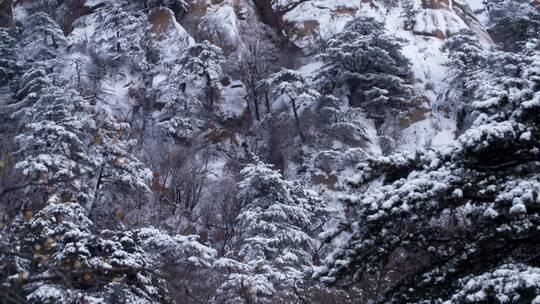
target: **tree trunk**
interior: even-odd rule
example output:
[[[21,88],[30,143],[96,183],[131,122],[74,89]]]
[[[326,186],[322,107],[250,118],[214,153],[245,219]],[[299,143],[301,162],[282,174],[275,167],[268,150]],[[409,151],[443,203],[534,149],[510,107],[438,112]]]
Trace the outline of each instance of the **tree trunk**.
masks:
[[[91,213],[96,201],[97,201],[99,194],[99,190],[102,184],[103,173],[104,165],[102,164],[99,169],[99,173],[98,174],[96,183],[94,188],[92,201],[90,203],[87,207],[87,211],[89,215]]]
[[[291,99],[291,103],[292,105],[295,122],[298,134],[303,143],[304,140],[304,137],[300,127],[300,124],[295,99]]]
[[[259,102],[257,93],[254,93],[253,100],[254,107],[256,120],[259,121],[261,120],[260,112],[259,107]]]
[[[214,88],[212,85],[212,81],[210,76],[209,73],[205,73],[206,82],[208,93],[208,109],[209,111],[213,111],[214,104],[215,92]]]
[[[271,111],[270,104],[269,96],[268,91],[265,91],[265,103],[267,112],[269,115]]]
[[[117,31],[116,35],[117,39],[116,46],[116,52],[119,53],[121,52],[121,46],[119,41],[118,41],[120,38],[120,33]]]

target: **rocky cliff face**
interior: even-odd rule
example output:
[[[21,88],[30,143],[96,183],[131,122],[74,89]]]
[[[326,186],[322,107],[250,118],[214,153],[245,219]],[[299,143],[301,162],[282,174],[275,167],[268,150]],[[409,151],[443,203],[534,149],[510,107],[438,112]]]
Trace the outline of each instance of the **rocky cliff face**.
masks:
[[[148,20],[153,41],[163,61],[171,60],[195,41],[208,40],[223,48],[227,61],[224,66],[228,74],[223,84],[222,101],[217,115],[222,121],[245,122],[244,115],[250,115],[245,102],[245,89],[239,81],[240,75],[234,71],[235,63],[250,43],[263,40],[271,41],[264,46],[273,46],[271,52],[280,61],[276,66],[296,69],[309,76],[313,76],[315,71],[320,65],[317,58],[309,55],[310,47],[319,40],[327,39],[344,28],[347,22],[358,16],[370,16],[385,22],[387,30],[392,34],[406,41],[403,52],[412,62],[413,82],[416,92],[414,105],[407,116],[398,119],[397,123],[402,134],[397,144],[403,149],[415,149],[419,146],[436,146],[446,144],[454,139],[456,126],[451,107],[440,103],[447,89],[445,62],[449,56],[440,50],[446,38],[464,29],[470,29],[487,44],[491,43],[489,36],[464,0],[381,0],[190,0],[187,12],[165,8],[154,8],[148,12]],[[65,31],[71,44],[83,40],[94,31],[91,20],[83,16],[78,19],[72,31]],[[142,96],[144,91],[135,85],[138,75],[131,75],[128,80],[114,80],[118,100],[125,100],[128,105],[132,96],[128,94],[128,89]],[[82,15],[89,15],[103,1],[97,0],[86,0]],[[371,152],[381,153],[381,145],[378,141],[376,131],[370,127],[372,145]],[[4,16],[11,16],[11,1],[4,0],[0,5]],[[240,133],[238,124],[226,127],[226,133],[235,136]],[[163,78],[155,77],[151,83],[157,87]],[[126,83],[130,83],[135,87],[126,89]]]
[[[318,40],[323,40],[342,30],[348,21],[358,16],[371,16],[385,22],[389,32],[407,41],[404,51],[413,63],[414,77],[417,90],[421,95],[415,109],[400,122],[404,135],[402,144],[411,146],[444,144],[454,136],[455,125],[452,118],[452,109],[445,108],[442,112],[438,112],[441,107],[437,104],[448,87],[444,81],[446,70],[444,63],[448,55],[441,52],[440,47],[446,38],[466,29],[473,31],[486,45],[490,45],[492,41],[484,28],[475,16],[467,3],[463,0],[431,0],[393,1],[394,5],[389,5],[389,1],[367,0],[358,1],[342,0],[254,0],[263,21],[278,30],[287,41],[301,49],[307,49]],[[408,17],[411,25],[408,29],[405,24]]]
[[[448,55],[441,51],[442,44],[446,38],[463,30],[468,29],[472,31],[487,45],[492,43],[489,36],[468,5],[464,0],[419,0],[403,1],[367,0],[356,1],[342,0],[191,0],[188,14],[177,20],[192,36],[201,35],[224,48],[227,53],[239,55],[249,41],[264,39],[265,31],[259,31],[263,27],[273,27],[285,43],[278,44],[280,60],[289,61],[281,65],[298,68],[309,73],[317,66],[316,59],[301,54],[307,52],[313,44],[325,39],[342,30],[347,22],[358,16],[370,16],[385,22],[388,32],[407,41],[404,50],[406,56],[412,61],[414,74],[415,86],[420,95],[414,110],[400,122],[404,136],[401,144],[414,148],[419,145],[432,145],[445,144],[454,137],[455,126],[452,115],[452,110],[438,104],[440,98],[448,88],[445,79],[446,69],[444,64]],[[407,18],[410,23],[410,27],[406,26]]]
[[[300,47],[305,47],[315,39],[327,37],[341,30],[346,22],[359,15],[371,15],[387,21],[389,14],[390,8],[381,1],[371,0],[354,1],[344,0],[254,0],[266,22],[276,27],[292,42]],[[412,4],[414,8],[414,26],[412,30],[415,34],[435,37],[442,39],[464,29],[471,29],[486,42],[490,41],[489,37],[467,4],[462,0],[413,0]],[[402,6],[404,1],[400,1],[395,9],[403,10]]]
[[[347,22],[358,16],[369,15],[386,22],[388,29],[398,36],[412,36],[401,32],[410,31],[415,36],[434,37],[442,40],[464,29],[469,29],[476,33],[481,40],[487,44],[491,43],[489,36],[468,5],[464,0],[410,0],[413,27],[406,30],[404,24],[404,15],[407,15],[405,1],[363,0],[354,1],[348,0],[198,0],[192,0],[190,4],[191,8],[188,15],[185,19],[187,23],[206,24],[211,26],[206,28],[228,42],[232,48],[242,44],[242,35],[247,33],[253,34],[251,30],[261,21],[278,30],[284,38],[299,48],[304,49],[320,39],[326,39],[342,29]],[[386,5],[391,1],[394,5]]]
[[[465,1],[459,0],[421,0],[421,8],[416,18],[416,23],[414,29],[415,34],[434,36],[443,39],[464,29],[469,29],[476,33],[481,39],[487,42],[491,42],[489,36],[474,14],[469,6]]]
[[[262,21],[280,31],[284,37],[297,46],[303,48],[318,39],[324,39],[337,32],[341,31],[346,22],[359,15],[370,15],[386,21],[391,26],[400,20],[392,20],[392,10],[399,11],[398,17],[404,14],[403,1],[398,1],[397,7],[388,7],[383,1],[371,0],[352,1],[348,0],[256,0],[252,1],[240,0],[225,0],[221,1],[195,0],[191,2],[191,9],[187,19],[202,18],[218,25],[222,34],[234,44],[241,43],[240,34],[237,28],[244,22]],[[412,0],[414,11],[414,25],[411,30],[416,35],[428,36],[443,39],[464,29],[469,29],[473,31],[484,41],[488,43],[492,40],[473,13],[468,4],[462,0]]]

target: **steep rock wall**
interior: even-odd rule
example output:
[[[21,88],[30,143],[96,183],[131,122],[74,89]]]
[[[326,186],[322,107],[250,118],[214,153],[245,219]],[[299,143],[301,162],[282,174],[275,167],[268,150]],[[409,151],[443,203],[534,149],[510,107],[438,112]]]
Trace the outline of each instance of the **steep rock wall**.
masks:
[[[368,15],[384,19],[390,10],[383,5],[381,1],[371,0],[354,1],[346,0],[254,0],[262,14],[265,22],[279,29],[285,37],[300,47],[306,47],[316,39],[328,37],[337,32],[341,31],[346,22],[357,16]],[[414,4],[416,11],[416,18],[413,32],[417,35],[431,36],[443,39],[464,29],[470,29],[478,35],[484,42],[491,42],[487,33],[475,16],[467,3],[461,0],[416,0]],[[401,4],[392,10],[401,10]]]

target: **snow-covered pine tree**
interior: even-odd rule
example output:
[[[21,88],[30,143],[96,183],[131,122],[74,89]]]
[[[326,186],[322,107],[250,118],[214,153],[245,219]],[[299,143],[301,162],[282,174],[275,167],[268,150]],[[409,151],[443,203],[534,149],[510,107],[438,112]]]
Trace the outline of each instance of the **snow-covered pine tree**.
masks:
[[[486,62],[485,53],[476,35],[471,31],[465,30],[447,39],[443,45],[442,50],[448,53],[449,57],[446,66],[451,69],[449,77],[451,77],[452,82],[452,86],[457,86],[458,89],[463,92],[464,97],[472,95],[469,93],[465,92],[467,83],[471,81],[471,77],[473,73],[478,71],[482,67],[484,67]]]
[[[36,12],[24,20],[21,37],[22,37],[19,43],[23,53],[21,56],[28,61],[33,62],[47,60],[55,58],[60,51],[66,46],[66,39],[62,30],[58,24],[47,14],[42,12]]]
[[[136,195],[138,190],[148,190],[147,184],[152,174],[130,153],[134,142],[129,142],[129,126],[124,123],[119,123],[112,113],[103,113],[103,109],[96,113],[97,108],[78,92],[79,87],[69,83],[69,79],[64,79],[56,72],[63,67],[57,60],[65,41],[63,34],[55,22],[44,13],[36,13],[24,23],[20,46],[24,51],[19,55],[28,67],[16,85],[18,89],[12,102],[6,108],[19,125],[16,148],[12,152],[18,165],[14,167],[26,177],[26,189],[33,188],[32,196],[28,191],[29,199],[25,206],[32,211],[43,207],[52,196],[65,200],[73,199],[90,210],[97,198],[114,187],[116,194],[122,194],[122,199]],[[99,210],[115,213],[110,207]]]
[[[219,98],[219,92],[222,86],[221,81],[223,77],[222,65],[224,61],[222,50],[207,41],[187,47],[178,58],[157,65],[155,75],[165,75],[166,79],[153,89],[156,102],[163,105],[158,118],[158,124],[164,135],[173,137],[177,143],[184,143],[192,141],[201,130],[204,124],[204,116],[208,111],[212,111]]]
[[[411,0],[405,0],[401,2],[402,11],[402,15],[399,17],[403,18],[404,29],[407,30],[411,31],[413,30],[416,23],[416,17],[419,11],[418,10],[415,6],[415,1]]]
[[[92,204],[88,207],[92,219],[99,216],[101,225],[113,225],[119,221],[118,212],[126,213],[125,211],[141,205],[141,197],[150,192],[149,184],[152,178],[152,173],[132,152],[137,141],[130,139],[131,131],[129,124],[120,122],[110,113],[104,111],[97,113],[94,117],[95,128],[90,134],[93,138],[89,146],[89,151],[96,159],[95,173],[92,177],[92,184],[94,188]],[[114,206],[110,206],[110,201],[119,202]]]
[[[488,51],[484,50],[475,34],[470,31],[463,31],[447,39],[443,45],[442,50],[448,53],[448,60],[445,65],[449,68],[447,74],[449,81],[449,85],[444,102],[449,112],[454,113],[459,129],[464,130],[470,126],[472,115],[471,104],[478,96],[477,91],[480,86],[484,85],[485,71],[488,67]]]
[[[104,60],[111,60],[118,64],[126,60],[130,60],[134,65],[138,65],[143,61],[145,52],[144,43],[145,33],[148,29],[148,20],[146,16],[139,11],[130,7],[126,0],[114,1],[108,0],[103,3],[92,17],[96,27],[94,34],[90,39],[95,47],[93,50],[98,57]]]
[[[236,294],[236,298],[231,297],[227,303],[233,303],[232,299],[236,299],[237,303],[246,303],[271,301],[272,297],[294,297],[293,289],[305,282],[305,275],[310,273],[314,262],[315,242],[311,235],[311,231],[326,220],[327,212],[318,196],[314,193],[305,189],[299,184],[294,184],[284,181],[280,173],[262,162],[257,161],[243,169],[241,173],[243,178],[239,185],[240,189],[239,198],[242,202],[241,212],[238,217],[240,234],[239,243],[240,247],[239,256],[243,272],[230,274],[226,283],[222,288],[222,292],[227,291],[227,295]]]
[[[96,165],[96,157],[89,153],[88,145],[91,140],[89,130],[93,129],[93,123],[90,113],[90,105],[75,92],[71,91],[64,91],[56,87],[52,87],[45,90],[41,90],[39,98],[29,110],[32,115],[32,121],[24,126],[23,131],[17,137],[18,146],[16,152],[18,162],[16,166],[28,179],[28,183],[33,186],[33,192],[40,188],[44,197],[35,197],[36,203],[43,204],[47,202],[49,197],[57,197],[64,201],[75,199],[82,204],[90,203],[91,199],[91,187],[88,183],[88,179],[94,172]],[[29,206],[30,210],[41,206]]]
[[[276,62],[276,58],[273,54],[276,50],[272,48],[270,44],[266,41],[257,41],[248,44],[242,53],[238,63],[239,63],[238,70],[242,82],[245,86],[248,98],[248,110],[253,106],[256,121],[261,121],[261,99],[269,100],[267,99],[266,93],[258,83],[270,75],[272,68],[272,63]],[[268,114],[270,111],[270,107],[269,102],[266,102],[266,110]]]
[[[190,86],[186,89],[197,90],[202,90],[202,97],[205,105],[209,111],[212,111],[219,97],[219,92],[222,86],[221,81],[223,77],[223,72],[222,65],[225,60],[223,52],[220,48],[205,40],[187,48],[177,63],[182,67],[180,78],[184,79],[184,85]],[[200,87],[202,83],[202,88]]]
[[[135,143],[134,140],[130,140],[129,137],[131,131],[128,123],[122,123],[107,113],[100,113],[95,118],[97,126],[97,133],[94,137],[93,145],[94,149],[93,153],[101,156],[101,171],[102,177],[101,183],[104,184],[110,183],[124,186],[132,190],[148,190],[148,184],[151,177],[149,171],[131,152]]]
[[[173,259],[175,264],[192,270],[210,268],[216,251],[198,242],[195,236],[172,236],[153,228],[147,228],[131,231],[106,231],[96,232],[92,230],[92,223],[86,216],[86,210],[75,202],[58,203],[52,202],[33,216],[29,215],[24,222],[16,221],[0,233],[0,264],[2,268],[0,297],[26,303],[117,303],[173,303],[163,276],[169,259]],[[176,278],[180,283],[186,280]]]
[[[21,37],[18,42],[17,47],[20,51],[17,55],[22,75],[14,85],[16,92],[13,97],[13,103],[9,107],[9,111],[23,124],[27,123],[33,116],[32,107],[43,94],[54,91],[57,87],[57,75],[54,70],[57,62],[57,57],[66,43],[64,35],[57,23],[45,13],[39,12],[34,14],[23,23]]]
[[[208,302],[214,293],[214,289],[218,287],[216,282],[220,276],[215,276],[216,258],[217,253],[216,250],[200,242],[199,237],[195,235],[171,235],[158,229],[152,228],[143,228],[132,231],[133,237],[145,252],[146,256],[151,259],[154,269],[158,269],[167,282],[167,286],[175,303],[190,303],[194,301],[201,301]]]
[[[138,191],[147,191],[151,173],[131,153],[132,142],[129,142],[129,124],[119,123],[108,113],[96,115],[94,107],[76,91],[72,89],[62,89],[54,85],[49,76],[55,74],[42,69],[38,63],[21,78],[24,85],[19,93],[26,98],[15,109],[14,116],[26,123],[17,138],[17,149],[15,154],[18,161],[16,166],[28,179],[28,183],[37,189],[46,189],[44,198],[36,198],[40,205],[46,202],[48,197],[60,191],[62,199],[77,198],[78,203],[91,209],[98,198],[104,194],[105,189],[114,189],[125,200],[126,196],[136,195]],[[109,208],[102,208],[101,211],[114,212]]]
[[[344,101],[330,95],[321,97],[316,109],[316,113],[321,123],[316,130],[321,131],[323,136],[322,141],[325,142],[327,147],[331,147],[334,141],[338,140],[347,147],[361,147],[365,145],[370,141],[367,135],[365,126],[362,122],[365,117],[361,109],[351,107]]]
[[[163,105],[158,118],[158,125],[164,135],[173,137],[175,141],[183,143],[191,141],[200,131],[204,123],[201,119],[201,115],[205,110],[203,102],[204,98],[204,86],[201,78],[189,73],[184,64],[189,59],[183,58],[189,54],[185,53],[176,59],[156,65],[153,75],[165,75],[166,79],[153,88],[152,92],[156,103]]]
[[[152,266],[151,261],[135,241],[130,233],[105,232],[101,235],[90,232],[91,223],[86,216],[84,208],[75,203],[50,203],[25,223],[14,225],[13,235],[7,244],[2,242],[0,262],[4,265],[14,265],[6,269],[2,282],[12,290],[13,297],[18,297],[29,303],[75,303],[81,301],[87,301],[91,303],[124,301],[146,303],[170,303],[163,281]]]
[[[58,89],[55,83],[56,74],[54,72],[54,60],[47,60],[34,63],[30,66],[14,84],[16,91],[8,107],[13,119],[17,119],[17,122],[22,125],[32,120],[37,109],[33,107],[38,101],[42,97]]]
[[[488,18],[488,30],[493,39],[502,46],[505,50],[514,51],[521,50],[528,39],[537,38],[540,32],[540,7],[536,3],[526,0],[493,0],[484,2]]]
[[[14,77],[18,72],[19,68],[18,57],[16,47],[16,40],[13,36],[13,32],[5,28],[0,28],[0,86],[6,85],[12,81]]]
[[[380,124],[406,110],[406,106],[411,99],[412,89],[407,83],[410,72],[410,62],[402,53],[402,41],[386,32],[384,24],[369,17],[360,17],[351,21],[345,26],[344,30],[328,42],[328,47],[320,56],[323,65],[318,72],[317,78],[317,85],[324,94],[333,94],[338,97],[347,96],[351,106],[363,108],[368,117],[375,119]]]
[[[305,140],[300,121],[300,114],[302,109],[308,107],[318,99],[320,98],[320,94],[316,90],[312,89],[312,81],[298,71],[286,69],[282,69],[281,71],[273,74],[268,78],[262,81],[261,80],[261,85],[267,88],[277,98],[283,97],[286,98],[286,102],[290,104],[290,109],[293,115],[297,133],[301,140]]]
[[[440,303],[533,302],[540,299],[540,291],[534,283],[526,284],[523,278],[529,275],[534,279],[538,271],[540,242],[537,231],[540,224],[540,177],[538,173],[540,161],[540,124],[537,118],[540,111],[540,58],[532,44],[526,53],[514,55],[520,58],[512,68],[508,62],[504,63],[506,74],[499,74],[491,98],[473,103],[474,109],[480,113],[472,127],[460,136],[456,145],[443,151],[375,158],[360,165],[358,175],[351,180],[359,192],[342,197],[349,213],[339,226],[337,235],[343,237],[334,253],[328,257],[326,266],[320,269],[319,276],[323,281],[334,284],[346,284],[366,280],[374,273],[392,279],[377,299],[379,303]]]

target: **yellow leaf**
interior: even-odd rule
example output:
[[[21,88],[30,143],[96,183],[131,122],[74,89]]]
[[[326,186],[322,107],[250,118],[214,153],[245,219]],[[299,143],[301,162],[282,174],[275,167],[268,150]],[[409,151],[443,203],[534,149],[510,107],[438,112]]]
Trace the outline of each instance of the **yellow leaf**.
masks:
[[[74,268],[78,269],[82,267],[82,263],[81,262],[77,260],[76,262],[75,260],[73,267],[74,265]]]
[[[117,210],[115,213],[115,214],[118,220],[119,219],[121,221],[123,221],[126,215],[124,211],[122,210]]]
[[[89,273],[85,273],[83,276],[83,280],[88,283],[92,281],[93,279],[93,278],[92,274]]]
[[[55,241],[51,238],[49,238],[45,241],[44,246],[45,250],[49,251],[53,248]]]
[[[41,259],[42,264],[46,266],[47,265],[48,265],[49,260],[49,256],[43,255],[40,257]]]
[[[103,136],[102,138],[101,134],[97,134],[94,138],[94,144],[97,145],[102,145],[103,143]]]
[[[31,220],[33,216],[33,212],[28,210],[29,211],[25,211],[24,213],[24,217],[25,221],[29,221]]]

